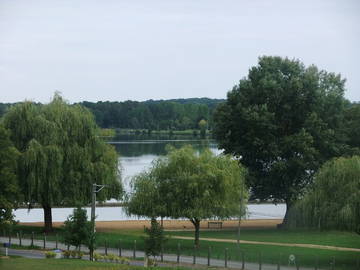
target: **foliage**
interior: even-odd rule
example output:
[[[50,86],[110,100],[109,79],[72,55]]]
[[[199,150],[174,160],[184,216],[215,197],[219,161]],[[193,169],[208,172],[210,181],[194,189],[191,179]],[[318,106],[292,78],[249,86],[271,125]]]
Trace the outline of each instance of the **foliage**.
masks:
[[[25,201],[31,205],[38,202],[44,209],[44,214],[46,230],[52,230],[51,206],[69,205],[90,203],[91,199],[91,187],[92,183],[105,184],[111,186],[99,194],[98,200],[103,200],[111,198],[120,198],[122,189],[121,184],[118,178],[118,160],[116,152],[113,147],[107,144],[97,137],[98,130],[91,113],[86,109],[78,105],[70,106],[56,93],[52,102],[46,105],[36,105],[30,102],[21,103],[12,107],[4,116],[4,124],[11,132],[11,139],[17,149],[21,154],[19,160],[19,168],[18,172],[20,185]]]
[[[68,257],[69,259],[71,255],[71,251],[67,250],[64,250],[62,253],[64,258],[68,259]]]
[[[344,94],[344,80],[338,75],[324,71],[320,71],[314,66],[306,67],[299,61],[286,58],[264,56],[259,58],[259,65],[251,68],[247,77],[243,79],[228,94],[226,103],[219,106],[214,116],[215,125],[214,132],[220,148],[224,148],[226,153],[235,155],[249,170],[247,180],[254,198],[269,199],[276,203],[282,201],[286,202],[288,209],[302,193],[311,181],[314,173],[322,163],[332,157],[341,155],[345,148],[341,128],[345,103]]]
[[[94,260],[97,261],[105,261],[114,262],[118,263],[125,264],[129,265],[130,264],[130,260],[129,259],[124,257],[118,256],[114,254],[103,255],[98,253],[94,253]]]
[[[133,188],[133,192],[128,199],[128,212],[135,215],[153,217],[158,216],[176,218],[187,218],[192,222],[195,227],[195,244],[198,245],[200,221],[207,218],[224,218],[232,216],[239,215],[239,211],[240,197],[247,197],[244,186],[244,177],[245,171],[236,160],[224,155],[216,156],[208,150],[199,154],[190,146],[186,146],[178,150],[170,148],[166,157],[157,159],[150,170],[135,177],[132,184]],[[246,200],[241,200],[244,205]]]
[[[55,258],[56,257],[56,253],[52,251],[49,251],[45,252],[45,257],[48,259]]]
[[[0,229],[6,228],[14,223],[13,219],[12,210],[16,207],[17,203],[21,197],[20,192],[18,185],[17,168],[17,159],[19,155],[18,151],[14,147],[9,137],[9,131],[5,129],[0,122],[0,188]]]
[[[200,134],[202,138],[205,138],[206,134],[207,125],[207,121],[203,119],[202,118],[199,122]]]
[[[344,124],[344,131],[346,138],[346,143],[352,148],[354,153],[359,154],[360,152],[360,104],[358,103],[354,103],[349,106],[345,111]]]
[[[160,225],[156,220],[157,219],[153,218],[151,220],[151,227],[149,228],[145,228],[145,232],[147,236],[144,241],[144,246],[146,255],[155,257],[161,254],[161,252],[165,238],[164,234],[163,229]]]
[[[64,223],[64,238],[65,244],[70,245],[74,245],[72,246],[78,247],[83,244],[88,245],[93,231],[92,222],[87,220],[87,214],[86,209],[82,209],[81,207],[77,207],[77,208],[73,210],[73,214],[70,215]]]
[[[193,99],[185,99],[163,100],[156,101],[152,100],[141,102],[132,101],[118,102],[96,102],[98,103],[85,102],[79,103],[90,109],[94,114],[98,125],[104,128],[126,128],[137,129],[160,130],[178,130],[193,129],[198,127],[198,123],[202,118],[209,122],[210,128],[212,124],[212,114],[216,106],[224,100],[201,98],[195,98]]]
[[[354,156],[350,158],[340,158],[334,159],[325,163],[315,176],[315,181],[309,192],[295,205],[291,211],[290,220],[290,225],[301,227],[314,227],[320,229],[332,229],[352,231],[360,234],[360,156]]]

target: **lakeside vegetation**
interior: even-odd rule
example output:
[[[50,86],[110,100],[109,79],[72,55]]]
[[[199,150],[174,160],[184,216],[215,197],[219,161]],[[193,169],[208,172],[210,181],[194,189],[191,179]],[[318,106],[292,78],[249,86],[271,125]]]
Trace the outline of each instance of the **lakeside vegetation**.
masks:
[[[360,105],[351,105],[344,97],[344,81],[339,75],[318,70],[315,66],[305,67],[300,61],[264,56],[245,78],[229,92],[227,100],[215,109],[216,105],[208,106],[206,102],[192,103],[170,101],[124,102],[104,102],[69,105],[56,93],[53,101],[45,105],[28,102],[15,105],[5,114],[0,123],[1,184],[0,199],[4,202],[0,210],[0,226],[13,230],[11,210],[21,203],[41,205],[44,209],[45,231],[52,231],[51,208],[55,205],[79,205],[79,210],[84,212],[81,220],[66,238],[66,242],[76,245],[117,247],[121,238],[123,248],[132,249],[135,241],[138,249],[144,250],[144,235],[142,231],[97,232],[95,237],[93,223],[83,226],[87,221],[86,213],[80,206],[90,203],[92,196],[91,185],[104,184],[111,187],[98,194],[98,201],[113,198],[120,199],[123,194],[118,169],[118,157],[113,147],[98,137],[111,137],[119,133],[172,135],[176,134],[199,135],[204,138],[208,130],[213,128],[214,135],[226,155],[215,156],[208,150],[198,153],[188,145],[178,149],[168,147],[168,154],[152,162],[152,168],[133,177],[132,192],[125,195],[128,214],[146,216],[155,220],[156,217],[187,218],[193,223],[195,230],[194,240],[174,239],[179,235],[187,236],[190,232],[169,232],[167,241],[163,242],[164,252],[176,254],[180,249],[181,254],[191,256],[195,252],[205,258],[211,245],[211,258],[224,259],[226,249],[229,260],[241,260],[244,254],[246,261],[276,264],[279,260],[286,265],[290,254],[295,254],[300,265],[312,267],[318,260],[318,266],[326,268],[335,260],[340,268],[354,269],[360,252],[302,247],[225,242],[200,240],[204,235],[212,238],[233,239],[234,232],[206,232],[200,235],[200,220],[208,218],[243,217],[247,198],[286,203],[287,209],[281,230],[272,231],[262,230],[242,231],[240,239],[251,241],[314,244],[359,248],[360,222],[359,195],[360,147],[358,138],[352,134],[360,134]],[[93,112],[103,130],[99,130],[89,109]],[[324,229],[348,230],[348,235],[335,231],[324,231]],[[60,240],[63,241],[64,229],[59,229]],[[14,227],[28,232],[30,227]],[[49,234],[48,239],[55,240],[55,234]],[[308,228],[319,228],[318,232]],[[294,227],[306,228],[288,230]]]
[[[199,128],[198,124],[202,119],[207,121],[207,129],[211,129],[213,124],[212,116],[216,106],[226,100],[221,99],[201,98],[191,98],[187,99],[155,100],[142,101],[144,102],[133,101],[115,102],[105,101],[91,102],[85,101],[77,104],[89,109],[92,113],[98,126],[105,129],[119,129],[140,130],[163,131],[171,130],[174,131],[193,130]],[[6,113],[10,107],[18,103],[0,103],[0,117]],[[42,105],[38,103],[37,105]]]
[[[330,263],[335,257],[337,269],[356,269],[356,263],[360,256],[360,252],[333,250],[299,247],[294,247],[254,244],[245,244],[241,243],[239,248],[236,243],[228,243],[212,241],[202,241],[201,238],[199,248],[197,251],[197,256],[207,257],[208,251],[208,247],[211,246],[211,257],[214,259],[224,259],[226,247],[228,251],[229,260],[241,261],[242,257],[242,252],[244,252],[246,261],[251,262],[258,262],[260,252],[261,254],[263,263],[268,263],[277,264],[281,253],[281,263],[287,266],[289,254],[294,254],[299,258],[300,266],[313,267],[317,259],[319,267],[330,268]],[[304,244],[328,245],[333,246],[353,248],[360,248],[360,236],[355,233],[350,232],[332,231],[298,230],[258,229],[242,229],[240,239],[253,241]],[[143,230],[114,230],[110,232],[97,231],[97,240],[98,246],[105,246],[105,240],[109,248],[118,248],[120,239],[122,248],[132,250],[134,246],[135,239],[137,250],[144,250],[144,242],[145,234]],[[180,244],[182,255],[186,255],[193,256],[194,244],[193,240],[174,239],[173,236],[193,236],[193,231],[165,231],[165,234],[168,239],[164,245],[164,252],[176,254],[178,250],[178,244]],[[204,231],[200,232],[200,238],[204,237],[224,239],[232,239],[236,240],[237,234],[237,230],[219,230],[215,231]],[[36,232],[35,236],[39,239],[43,239],[42,231],[41,227],[22,226],[18,226],[17,229],[21,229],[24,234],[30,235],[31,231]],[[47,240],[55,240],[55,234],[51,234],[47,236]],[[55,231],[60,235],[59,240],[62,241],[61,235],[63,230],[59,228]]]

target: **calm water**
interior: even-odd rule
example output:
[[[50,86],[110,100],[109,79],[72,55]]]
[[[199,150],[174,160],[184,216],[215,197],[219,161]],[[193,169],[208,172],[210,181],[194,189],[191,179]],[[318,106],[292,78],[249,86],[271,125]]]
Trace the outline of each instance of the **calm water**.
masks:
[[[125,190],[131,192],[130,182],[132,177],[138,173],[149,168],[154,160],[159,157],[166,154],[166,146],[169,145],[179,148],[188,144],[192,145],[194,149],[201,151],[209,147],[213,153],[217,154],[221,153],[214,141],[210,140],[201,140],[195,137],[189,136],[153,136],[141,135],[137,136],[131,135],[124,135],[113,139],[108,142],[114,145],[120,156],[119,158],[121,166],[122,178]],[[248,204],[249,219],[272,218],[283,218],[286,209],[285,205],[257,204]],[[138,218],[133,216],[130,217],[126,215],[122,207],[99,207],[96,212],[97,216],[97,220],[101,221],[118,220],[132,220]],[[43,209],[32,209],[30,212],[25,209],[19,209],[14,212],[16,219],[22,222],[34,222],[43,221]],[[72,208],[53,208],[53,221],[62,221],[66,220],[67,216],[72,213]],[[90,216],[90,208],[87,208],[88,216]]]
[[[179,148],[185,145],[191,145],[195,150],[201,151],[206,148],[210,148],[210,150],[216,154],[222,153],[217,147],[217,144],[212,140],[202,140],[189,136],[153,136],[141,135],[137,136],[133,135],[123,135],[125,136],[120,136],[108,142],[114,145],[120,156],[120,160],[122,176],[124,187],[127,192],[131,191],[130,182],[132,177],[140,172],[149,168],[154,160],[159,157],[166,154],[166,146],[170,145],[174,147]]]

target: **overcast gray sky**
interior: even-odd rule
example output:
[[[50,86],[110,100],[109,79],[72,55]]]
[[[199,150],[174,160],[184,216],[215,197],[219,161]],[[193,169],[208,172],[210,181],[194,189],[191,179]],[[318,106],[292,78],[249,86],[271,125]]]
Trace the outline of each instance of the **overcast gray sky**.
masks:
[[[307,65],[314,64],[322,69],[342,74],[347,80],[347,91],[345,96],[352,101],[360,101],[360,1],[354,0],[262,0],[242,1],[218,0],[27,0],[0,0],[0,102],[14,102],[26,99],[35,101],[48,102],[56,89],[70,102],[108,100],[113,101],[182,98],[197,97],[226,98],[226,92],[243,77],[247,75],[249,68],[257,63],[258,57],[262,55],[276,55],[299,59]]]

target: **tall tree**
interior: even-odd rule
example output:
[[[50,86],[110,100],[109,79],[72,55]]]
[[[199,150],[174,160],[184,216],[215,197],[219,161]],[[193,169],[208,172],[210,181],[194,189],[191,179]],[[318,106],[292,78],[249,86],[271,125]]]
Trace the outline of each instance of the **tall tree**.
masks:
[[[285,202],[289,209],[310,182],[314,173],[322,163],[332,157],[340,155],[344,148],[342,143],[340,126],[343,119],[344,99],[344,80],[338,75],[324,71],[320,71],[314,66],[306,67],[299,61],[286,58],[265,56],[260,58],[257,66],[251,68],[247,77],[243,79],[228,94],[226,103],[222,104],[216,111],[214,116],[215,126],[215,137],[219,143],[219,147],[225,149],[225,153],[236,155],[249,170],[248,184],[251,188],[252,196],[261,199],[270,199],[275,202]],[[285,224],[288,216],[288,210],[284,219]]]
[[[4,128],[2,124],[0,124],[0,190],[0,228],[3,228],[12,223],[13,219],[12,214],[12,209],[15,208],[21,197],[19,188],[18,184],[17,169],[17,159],[19,154],[13,145],[9,137],[10,135],[9,131]]]
[[[290,211],[290,217],[289,221],[290,225],[298,227],[310,227],[321,229],[332,229],[353,231],[360,234],[360,156],[354,156],[350,158],[343,157],[334,159],[325,163],[315,176],[315,180],[309,191]]]
[[[118,159],[115,150],[96,136],[97,128],[92,115],[88,110],[78,105],[70,106],[56,93],[53,101],[46,105],[37,105],[27,102],[13,106],[4,117],[4,123],[11,133],[11,139],[18,150],[21,154],[19,160],[19,182],[26,201],[30,206],[35,203],[40,204],[44,210],[45,231],[52,231],[52,219],[51,210],[52,206],[82,204],[91,202],[91,187],[93,183],[110,185],[110,187],[100,194],[99,201],[108,198],[119,198],[122,188],[118,173]]]
[[[186,146],[178,150],[171,148],[166,157],[157,160],[149,171],[134,178],[134,192],[129,195],[128,206],[128,212],[141,216],[156,217],[186,218],[190,220],[194,226],[195,230],[195,246],[199,245],[200,220],[204,219],[215,218],[225,218],[233,216],[239,216],[240,206],[240,202],[245,203],[247,196],[244,186],[244,180],[245,170],[236,160],[224,155],[216,156],[208,150],[199,154],[190,146]],[[241,200],[242,197],[246,199]]]

